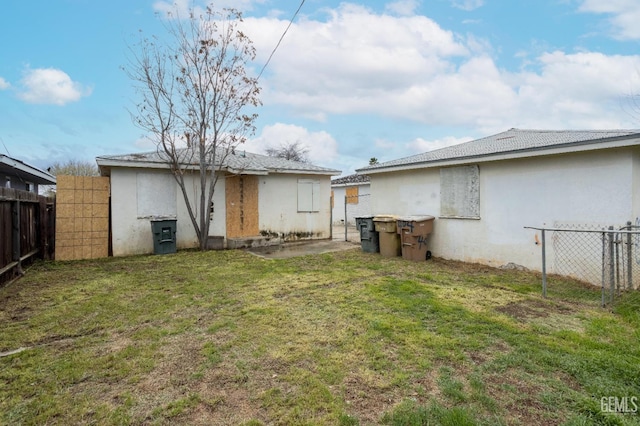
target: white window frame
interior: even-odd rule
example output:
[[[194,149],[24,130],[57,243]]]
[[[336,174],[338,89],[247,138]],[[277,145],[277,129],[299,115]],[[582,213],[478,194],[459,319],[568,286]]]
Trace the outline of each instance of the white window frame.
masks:
[[[297,211],[300,213],[314,213],[319,212],[320,204],[320,181],[311,179],[298,179],[297,186]]]

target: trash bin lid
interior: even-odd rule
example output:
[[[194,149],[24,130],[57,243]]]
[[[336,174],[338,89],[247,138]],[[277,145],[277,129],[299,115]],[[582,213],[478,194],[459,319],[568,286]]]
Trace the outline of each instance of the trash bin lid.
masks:
[[[395,215],[378,215],[374,216],[373,220],[379,222],[394,222],[397,220],[397,216]]]
[[[433,220],[436,218],[434,216],[426,215],[409,215],[407,216],[403,216],[397,217],[397,220],[402,221],[408,222],[410,221],[415,222],[419,222]]]

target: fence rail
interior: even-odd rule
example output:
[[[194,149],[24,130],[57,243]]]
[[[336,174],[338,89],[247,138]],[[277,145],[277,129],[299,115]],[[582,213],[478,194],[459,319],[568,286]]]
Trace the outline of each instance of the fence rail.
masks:
[[[23,265],[28,264],[33,258],[54,259],[55,241],[55,203],[53,198],[41,196],[34,193],[8,188],[0,188],[0,284],[6,283],[23,274]]]
[[[527,227],[541,232],[542,293],[544,297],[548,297],[550,277],[568,277],[588,285],[582,287],[583,293],[593,296],[598,294],[599,304],[603,307],[612,304],[627,291],[640,289],[640,227],[627,222],[625,226],[601,226],[597,227],[581,226],[547,228]],[[593,291],[599,288],[599,292]]]

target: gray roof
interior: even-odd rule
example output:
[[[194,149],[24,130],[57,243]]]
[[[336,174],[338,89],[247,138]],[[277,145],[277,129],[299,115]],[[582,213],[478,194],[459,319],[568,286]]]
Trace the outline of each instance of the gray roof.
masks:
[[[371,182],[369,175],[357,174],[350,175],[334,179],[332,179],[331,184],[334,185],[344,185],[363,184]]]
[[[339,175],[341,171],[296,161],[247,152],[243,150],[236,150],[225,158],[221,168],[233,173],[255,174],[284,173],[318,174],[325,175]],[[100,156],[95,159],[101,168],[116,167],[138,167],[167,168],[165,153],[153,152],[139,153],[111,156]],[[182,164],[194,167],[198,166],[197,155],[191,155],[191,151],[184,149],[179,152],[183,159]],[[216,164],[217,169],[220,165],[220,155]]]
[[[494,135],[460,144],[403,158],[361,168],[357,172],[370,172],[385,171],[391,168],[395,169],[410,166],[434,166],[442,162],[454,160],[478,159],[499,154],[525,154],[529,152],[558,148],[592,144],[596,143],[640,138],[640,130],[588,130],[584,131],[566,130],[557,131],[549,130],[525,130],[513,128],[507,131]],[[636,144],[640,143],[637,139]]]
[[[0,173],[8,174],[13,176],[17,176],[21,178],[37,184],[49,185],[56,184],[56,179],[53,175],[14,158],[1,154],[0,155]]]

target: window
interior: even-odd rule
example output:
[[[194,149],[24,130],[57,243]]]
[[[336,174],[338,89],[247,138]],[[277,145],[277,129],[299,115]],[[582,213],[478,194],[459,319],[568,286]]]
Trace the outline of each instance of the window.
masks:
[[[440,169],[440,193],[441,205],[440,216],[446,218],[459,218],[480,219],[480,193],[479,168],[476,164],[469,166],[465,166],[446,168]]]
[[[171,174],[155,173],[147,173],[141,172],[136,174],[137,212],[139,218],[150,217],[176,216],[177,212],[176,197],[176,182]]]
[[[320,204],[320,180],[303,179],[299,179],[298,183],[297,206],[298,212],[318,212]]]
[[[6,178],[5,185],[6,188],[11,188],[11,181],[10,177],[7,176]]]
[[[29,182],[25,182],[26,190],[30,192],[35,192],[35,185],[33,183]]]

